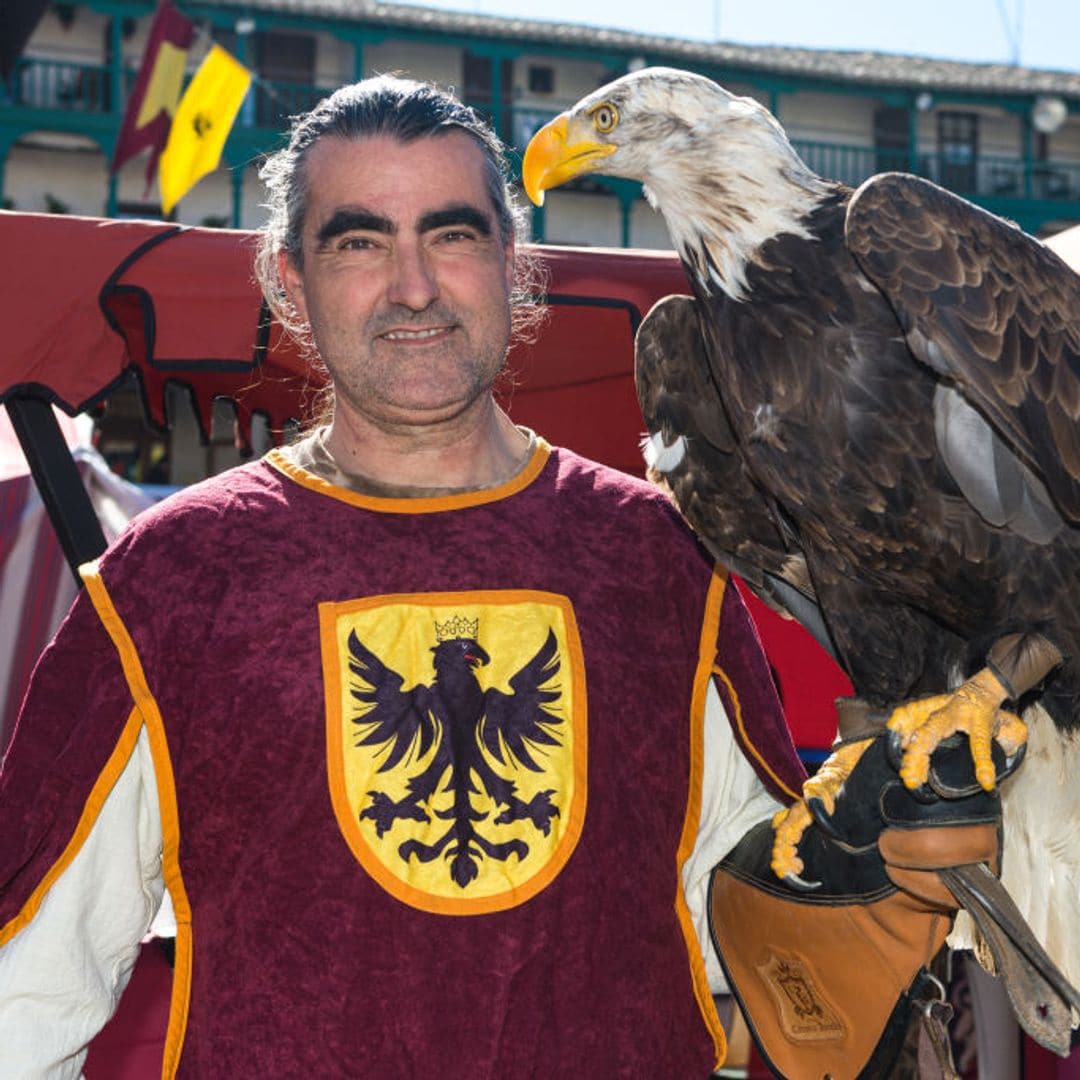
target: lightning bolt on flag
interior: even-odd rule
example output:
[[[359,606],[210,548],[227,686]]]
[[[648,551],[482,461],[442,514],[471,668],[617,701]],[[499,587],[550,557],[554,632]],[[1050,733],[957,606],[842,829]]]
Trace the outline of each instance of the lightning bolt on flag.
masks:
[[[123,164],[144,149],[150,148],[151,152],[146,171],[146,186],[150,187],[180,98],[187,54],[195,33],[194,24],[183,16],[166,0],[162,0],[156,12],[134,88],[128,101],[118,138],[110,172],[116,173]]]
[[[251,82],[251,73],[220,46],[214,45],[195,74],[178,106],[160,162],[159,179],[163,213],[167,215],[181,198],[204,176],[217,168],[225,142]]]

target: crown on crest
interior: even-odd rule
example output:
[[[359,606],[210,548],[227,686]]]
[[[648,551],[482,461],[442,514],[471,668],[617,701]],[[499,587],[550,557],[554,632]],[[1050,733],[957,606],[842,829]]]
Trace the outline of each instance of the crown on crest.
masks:
[[[466,639],[475,640],[478,634],[479,626],[479,618],[472,621],[459,615],[455,615],[450,619],[442,623],[435,619],[435,628],[437,641],[441,642],[459,639]]]

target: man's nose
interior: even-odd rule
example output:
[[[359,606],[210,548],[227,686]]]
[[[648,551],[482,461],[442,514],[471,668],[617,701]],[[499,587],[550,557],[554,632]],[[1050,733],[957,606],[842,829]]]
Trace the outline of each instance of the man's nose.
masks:
[[[402,305],[414,311],[421,311],[428,307],[438,296],[438,286],[433,268],[423,246],[418,244],[400,244],[395,248],[392,276],[388,290],[388,299],[393,303]]]

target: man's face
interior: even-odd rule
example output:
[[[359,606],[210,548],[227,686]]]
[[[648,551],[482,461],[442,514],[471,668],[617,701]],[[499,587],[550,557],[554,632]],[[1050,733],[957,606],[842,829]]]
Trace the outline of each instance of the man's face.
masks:
[[[436,423],[457,416],[484,395],[504,363],[510,330],[509,295],[513,271],[513,244],[503,242],[486,184],[482,150],[464,131],[404,142],[384,135],[349,140],[325,135],[309,151],[306,163],[308,200],[302,235],[303,269],[281,256],[280,270],[290,299],[310,328],[321,357],[332,375],[339,404],[379,427]]]

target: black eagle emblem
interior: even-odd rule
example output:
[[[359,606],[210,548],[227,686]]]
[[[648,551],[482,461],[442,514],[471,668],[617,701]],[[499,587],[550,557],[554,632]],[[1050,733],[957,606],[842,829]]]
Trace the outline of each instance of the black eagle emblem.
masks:
[[[360,811],[359,818],[372,820],[381,839],[400,818],[430,823],[432,814],[449,822],[446,831],[430,844],[413,838],[398,845],[398,854],[405,862],[414,857],[425,863],[440,857],[448,860],[451,879],[463,889],[477,877],[483,857],[505,861],[512,855],[523,861],[530,847],[519,838],[495,841],[479,830],[490,814],[475,808],[471,798],[482,789],[501,808],[492,826],[527,820],[546,837],[559,810],[551,798],[555,789],[542,790],[527,802],[520,799],[512,774],[522,768],[542,773],[533,754],[561,743],[555,732],[563,720],[552,711],[563,692],[552,681],[561,669],[557,641],[552,629],[534,656],[509,680],[512,692],[482,688],[474,671],[491,660],[476,639],[477,622],[454,618],[456,633],[436,624],[439,641],[433,648],[435,680],[403,690],[404,678],[385,664],[351,631],[348,642],[350,670],[358,681],[350,691],[361,710],[352,720],[359,728],[356,746],[377,747],[387,755],[377,771],[385,774],[407,760],[427,761],[422,770],[408,779],[406,795],[396,802],[384,791],[369,790],[370,802]],[[450,808],[437,812],[429,804],[449,770],[445,789],[453,795]],[[491,765],[491,758],[506,768],[504,776]]]

